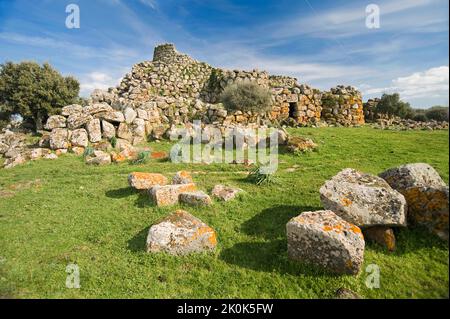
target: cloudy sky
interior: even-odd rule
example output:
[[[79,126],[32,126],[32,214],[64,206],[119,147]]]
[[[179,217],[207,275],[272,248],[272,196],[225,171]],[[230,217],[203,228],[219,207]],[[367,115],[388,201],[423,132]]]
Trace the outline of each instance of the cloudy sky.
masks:
[[[204,0],[41,0],[0,0],[0,62],[32,60],[49,62],[64,74],[76,76],[81,83],[81,92],[85,97],[95,88],[104,88],[117,85],[123,75],[129,71],[132,65],[144,60],[151,60],[154,46],[159,43],[171,42],[176,44],[177,49],[211,65],[233,69],[265,69],[271,73],[295,76],[299,81],[321,89],[327,89],[338,84],[354,85],[362,91],[365,99],[378,96],[385,92],[399,92],[402,98],[416,107],[428,107],[436,104],[449,105],[448,0],[377,0],[368,1],[332,0],[276,0],[272,1]],[[80,10],[80,29],[66,28],[66,6],[72,3],[78,5]],[[380,10],[379,28],[367,28],[366,23],[366,6],[374,2]]]

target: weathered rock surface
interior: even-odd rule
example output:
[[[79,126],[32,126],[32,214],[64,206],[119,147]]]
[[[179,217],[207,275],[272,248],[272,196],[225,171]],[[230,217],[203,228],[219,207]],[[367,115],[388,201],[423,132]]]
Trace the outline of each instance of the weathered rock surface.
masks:
[[[110,123],[104,120],[101,121],[102,127],[102,133],[103,137],[109,140],[112,138],[116,136],[116,130],[113,124]]]
[[[192,192],[197,190],[196,185],[192,183],[190,184],[182,184],[172,185],[156,186],[152,187],[149,191],[150,196],[154,203],[158,206],[165,206],[177,204],[179,200],[180,193],[187,192]]]
[[[156,173],[155,173],[134,172],[129,174],[128,179],[129,185],[134,188],[140,190],[145,189],[149,189],[154,186],[159,185],[166,185],[168,184],[168,180],[164,175]]]
[[[66,149],[69,147],[68,136],[68,130],[63,128],[56,128],[55,130],[54,128],[50,134],[49,144],[51,149],[53,150],[60,149]]]
[[[89,143],[88,134],[86,130],[84,129],[75,129],[77,130],[73,130],[70,139],[70,143],[71,141],[72,146],[77,147],[87,147]]]
[[[193,179],[191,175],[188,171],[178,171],[174,176],[172,180],[172,184],[186,184],[193,183]]]
[[[96,150],[90,155],[86,157],[86,164],[102,165],[106,165],[111,163],[111,158],[110,154],[107,153],[102,151]]]
[[[336,299],[362,299],[361,296],[349,289],[345,288],[340,288],[336,291],[335,298]]]
[[[91,120],[86,124],[86,129],[88,133],[89,139],[89,140],[91,143],[95,143],[101,141],[102,137],[100,121],[98,118],[95,118]]]
[[[298,216],[291,219],[287,224],[288,255],[291,259],[319,266],[336,273],[341,274],[357,274],[362,266],[365,243],[361,230],[356,226],[344,220],[331,211],[327,210],[326,211],[304,212]]]
[[[198,191],[194,192],[188,192],[180,193],[179,197],[179,201],[186,204],[194,206],[208,206],[212,204],[212,201],[209,195],[201,191]]]
[[[217,198],[223,201],[228,201],[234,199],[239,193],[243,192],[243,190],[238,188],[235,188],[219,184],[215,185],[212,191],[212,195]]]
[[[408,221],[413,225],[422,225],[441,238],[448,241],[449,235],[449,190],[445,183],[434,168],[427,164],[423,163],[416,163],[414,164],[408,164],[390,169],[380,174],[392,187],[404,195],[408,205]]]
[[[65,128],[66,126],[66,119],[64,116],[58,115],[53,115],[49,117],[44,128],[47,130],[52,130],[55,128]]]
[[[325,183],[320,189],[320,197],[325,209],[330,210],[334,212],[343,219],[360,227],[367,227],[379,225],[392,226],[406,226],[406,201],[403,195],[390,187],[388,183],[379,177],[370,174],[366,174],[349,168],[343,170]]]
[[[216,234],[214,230],[199,219],[193,216],[187,212],[182,210],[177,211],[168,216],[156,224],[150,227],[146,243],[147,252],[165,252],[174,255],[185,255],[191,253],[210,251],[216,248],[217,243]]]
[[[385,248],[390,251],[394,251],[396,246],[396,242],[395,235],[392,229],[388,227],[384,226],[373,226],[375,227],[370,227],[363,230],[364,238],[367,240],[375,242],[381,246]]]
[[[81,105],[75,104],[71,104],[73,105],[68,105],[62,108],[61,114],[67,117],[74,114],[80,113],[83,111],[83,107]]]
[[[90,121],[93,117],[88,113],[83,113],[74,113],[67,117],[67,127],[72,130],[79,128],[80,128]]]
[[[290,152],[305,152],[314,150],[317,146],[311,139],[303,137],[297,136],[293,136],[288,139],[287,143],[287,147]]]

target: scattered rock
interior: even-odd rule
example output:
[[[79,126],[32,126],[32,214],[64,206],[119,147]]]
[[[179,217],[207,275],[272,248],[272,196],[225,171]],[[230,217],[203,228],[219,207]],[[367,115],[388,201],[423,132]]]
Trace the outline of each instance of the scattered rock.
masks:
[[[128,179],[129,185],[134,188],[140,190],[145,189],[149,189],[154,186],[159,185],[166,185],[168,184],[168,180],[164,175],[155,173],[134,172],[129,174]]]
[[[363,229],[364,238],[370,241],[376,242],[376,243],[390,251],[394,251],[396,246],[396,242],[395,235],[392,229],[388,227],[384,226],[376,226]]]
[[[135,159],[137,158],[138,154],[134,149],[130,149],[128,148],[123,150],[118,153],[114,152],[111,152],[112,161],[116,163],[119,163]]]
[[[287,144],[287,149],[291,152],[305,152],[309,151],[314,150],[317,146],[311,139],[303,137],[295,136],[293,136],[288,139]]]
[[[80,113],[82,113],[83,109],[83,108],[81,105],[73,104],[71,105],[70,105],[63,107],[61,112],[62,116],[64,116],[68,117],[68,116]]]
[[[331,179],[326,182],[320,189],[320,197],[325,209],[330,210],[334,212],[343,219],[360,227],[367,227],[380,225],[391,226],[406,226],[406,201],[402,194],[393,189],[382,178],[369,174],[367,174],[348,168],[343,170]]]
[[[157,159],[161,160],[164,159],[168,159],[169,156],[167,152],[161,151],[157,152],[152,152],[150,156],[153,159]]]
[[[288,255],[291,259],[316,265],[323,267],[328,270],[340,274],[357,274],[362,266],[365,242],[361,230],[356,226],[347,222],[331,211],[327,210],[326,211],[304,212],[298,216],[291,219],[287,224]]]
[[[44,159],[48,159],[53,160],[58,158],[58,156],[56,154],[52,153],[48,154],[43,156]]]
[[[22,164],[26,162],[26,158],[21,154],[19,154],[15,156],[10,158],[7,158],[5,162],[3,167],[6,169],[12,168],[18,165]]]
[[[193,179],[191,175],[188,171],[178,171],[173,178],[172,183],[173,184],[188,184],[193,183]]]
[[[86,164],[105,165],[110,164],[111,162],[111,158],[110,154],[107,153],[102,151],[96,150],[90,155],[86,157]]]
[[[78,146],[74,146],[71,148],[71,152],[79,156],[84,154],[85,148],[83,147]]]
[[[208,206],[212,204],[211,198],[205,193],[201,191],[198,191],[194,192],[190,192],[180,193],[179,197],[179,201],[186,204],[194,206]]]
[[[173,255],[185,255],[191,253],[209,251],[215,249],[217,242],[215,231],[210,227],[197,218],[182,210],[178,210],[158,223],[150,227],[146,243],[147,247],[147,252],[166,252]]]
[[[408,205],[408,222],[414,225],[422,225],[441,238],[448,241],[449,235],[449,190],[445,183],[434,168],[427,164],[423,163],[416,163],[414,164],[408,164],[390,169],[380,174],[380,177],[384,178],[392,187],[404,195]]]
[[[239,193],[243,192],[243,190],[238,188],[235,188],[218,184],[219,185],[215,185],[212,191],[212,195],[217,198],[223,201],[228,201],[234,199]]]
[[[192,192],[197,190],[195,184],[191,183],[192,184],[184,184],[170,185],[156,186],[152,187],[149,191],[150,196],[154,203],[158,206],[163,206],[174,205],[178,203],[179,199],[179,194],[186,192]]]
[[[50,150],[46,148],[35,148],[31,150],[30,157],[31,160],[36,160],[41,158],[45,155],[50,153]]]

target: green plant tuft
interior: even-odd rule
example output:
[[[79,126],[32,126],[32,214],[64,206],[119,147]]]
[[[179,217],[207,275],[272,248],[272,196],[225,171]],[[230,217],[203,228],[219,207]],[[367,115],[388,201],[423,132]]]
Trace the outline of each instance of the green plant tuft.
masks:
[[[273,172],[268,172],[259,166],[256,166],[249,174],[247,177],[247,180],[257,185],[261,185],[265,184],[266,185],[273,184],[277,182],[277,178]]]
[[[139,151],[137,158],[131,161],[131,164],[137,165],[138,164],[143,164],[147,163],[148,159],[149,159],[150,151],[141,151],[140,153]]]

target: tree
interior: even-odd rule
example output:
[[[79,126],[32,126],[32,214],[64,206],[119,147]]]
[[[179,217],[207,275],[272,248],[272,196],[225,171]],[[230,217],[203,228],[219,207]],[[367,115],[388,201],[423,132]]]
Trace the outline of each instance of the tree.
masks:
[[[376,108],[376,112],[380,114],[386,114],[390,116],[398,116],[402,118],[410,118],[414,115],[409,103],[401,101],[398,92],[393,94],[383,94]]]
[[[449,121],[449,109],[448,107],[438,106],[434,106],[425,111],[426,116],[429,120],[444,121]]]
[[[45,63],[41,66],[34,62],[22,62],[17,64],[10,62],[0,65],[0,109],[4,114],[9,115],[16,113],[20,114],[26,122],[32,122],[36,130],[42,130],[44,122],[49,115],[57,114],[63,106],[74,103],[77,99],[79,91],[79,84],[77,80],[70,76],[64,77],[47,63]]]

